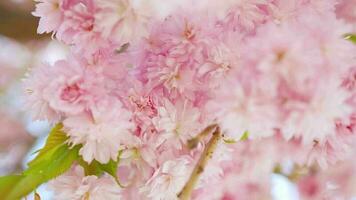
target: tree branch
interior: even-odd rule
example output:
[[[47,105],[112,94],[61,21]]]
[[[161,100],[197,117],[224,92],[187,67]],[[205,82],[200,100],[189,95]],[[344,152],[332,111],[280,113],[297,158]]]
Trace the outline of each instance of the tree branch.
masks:
[[[194,149],[201,140],[203,139],[213,131],[215,131],[217,127],[217,124],[213,124],[208,126],[195,137],[189,140],[188,139],[187,145],[189,149]]]
[[[189,200],[192,192],[200,176],[203,172],[209,160],[211,159],[214,152],[221,137],[221,135],[219,127],[216,127],[216,128],[211,137],[203,152],[188,181],[182,190],[178,195],[179,200]]]

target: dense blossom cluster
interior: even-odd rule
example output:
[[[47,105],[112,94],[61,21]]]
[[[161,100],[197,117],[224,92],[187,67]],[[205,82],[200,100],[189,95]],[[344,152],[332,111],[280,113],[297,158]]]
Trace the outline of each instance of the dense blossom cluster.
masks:
[[[54,180],[51,184],[57,199],[175,199],[186,183],[210,137],[202,138],[197,135],[209,125],[216,124],[221,129],[222,137],[193,192],[193,199],[270,199],[270,174],[287,161],[299,166],[327,169],[352,154],[356,139],[356,46],[344,39],[344,35],[355,31],[356,18],[355,14],[356,4],[349,0],[220,0],[183,1],[135,0],[39,0],[33,15],[40,17],[38,33],[52,33],[55,38],[71,47],[71,52],[67,59],[58,61],[52,66],[44,64],[33,69],[24,85],[27,94],[26,105],[36,120],[47,120],[54,124],[61,123],[71,145],[81,144],[80,154],[86,162],[96,161],[106,163],[120,156],[119,168],[117,172],[124,187],[120,188],[110,177],[84,176],[80,166],[74,166],[70,171]],[[356,191],[347,186],[351,181],[338,180],[344,175],[332,172],[320,175],[312,172],[298,181],[302,194],[311,199],[336,199],[335,195],[355,195]],[[189,148],[189,142],[194,138],[199,138],[196,148]],[[335,185],[330,190],[324,185],[326,178]],[[353,165],[345,166],[351,174]]]

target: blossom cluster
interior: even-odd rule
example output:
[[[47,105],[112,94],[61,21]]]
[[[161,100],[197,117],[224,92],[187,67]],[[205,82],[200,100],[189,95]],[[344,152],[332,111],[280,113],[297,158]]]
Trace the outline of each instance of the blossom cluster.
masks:
[[[344,39],[344,35],[355,31],[355,4],[333,0],[212,0],[190,1],[128,0],[39,0],[33,15],[40,17],[38,33],[52,33],[52,37],[71,47],[71,52],[67,59],[58,61],[54,65],[44,64],[33,69],[24,83],[26,94],[26,106],[36,120],[47,120],[53,124],[62,123],[70,145],[82,145],[79,153],[86,162],[107,163],[120,157],[118,176],[125,187],[121,188],[109,177],[84,176],[80,166],[74,166],[70,171],[54,180],[52,185],[58,199],[125,199],[175,199],[187,182],[204,149],[208,144],[208,138],[201,138],[199,134],[208,126],[215,125],[221,130],[222,137],[193,192],[192,199],[266,199],[269,194],[269,176],[277,165],[287,161],[303,166],[318,166],[325,169],[346,158],[352,153],[356,138],[356,46]],[[189,148],[189,141],[200,138],[195,148]]]

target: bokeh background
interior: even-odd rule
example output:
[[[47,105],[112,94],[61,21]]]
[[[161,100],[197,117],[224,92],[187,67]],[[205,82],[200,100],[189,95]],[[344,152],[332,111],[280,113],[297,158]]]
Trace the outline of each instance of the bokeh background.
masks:
[[[31,13],[34,9],[35,3],[33,0],[0,0],[0,176],[12,173],[19,172],[26,167],[26,163],[32,158],[35,151],[41,148],[45,140],[50,128],[50,124],[32,120],[22,106],[22,96],[23,92],[21,82],[31,68],[38,66],[40,62],[45,62],[52,63],[59,59],[65,58],[68,50],[65,46],[56,41],[51,39],[51,35],[38,35],[36,32],[38,21]],[[50,193],[46,191],[45,186],[40,189],[42,199],[47,200],[51,199]]]

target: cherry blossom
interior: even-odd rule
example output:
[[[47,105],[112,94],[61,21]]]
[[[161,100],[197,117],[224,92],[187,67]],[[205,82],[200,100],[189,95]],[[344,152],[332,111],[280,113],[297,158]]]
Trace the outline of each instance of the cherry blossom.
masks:
[[[114,199],[121,198],[120,188],[111,177],[106,176],[99,178],[95,176],[85,176],[83,168],[79,166],[74,166],[71,170],[59,177],[55,179],[50,182],[50,187],[53,188],[54,194],[54,199],[65,199],[82,200],[90,198],[91,199],[98,200],[103,198],[110,199]]]
[[[120,188],[106,175],[84,175],[80,167],[75,165],[71,170],[53,181],[52,188],[59,199],[185,199],[271,199],[271,174],[276,173],[295,183],[302,199],[342,199],[354,196],[355,180],[350,179],[354,165],[350,158],[355,151],[356,138],[355,45],[344,36],[355,32],[355,22],[352,11],[352,1],[296,0],[287,1],[277,0],[168,1],[114,0],[42,0],[37,3],[34,15],[40,18],[38,33],[52,32],[56,38],[70,47],[70,56],[51,65],[45,64],[33,68],[24,82],[26,108],[33,113],[34,120],[46,120],[52,123],[61,123],[68,138],[65,142],[71,146],[80,146],[79,155],[88,164],[98,161],[101,165],[117,160],[117,177],[124,186]]]

